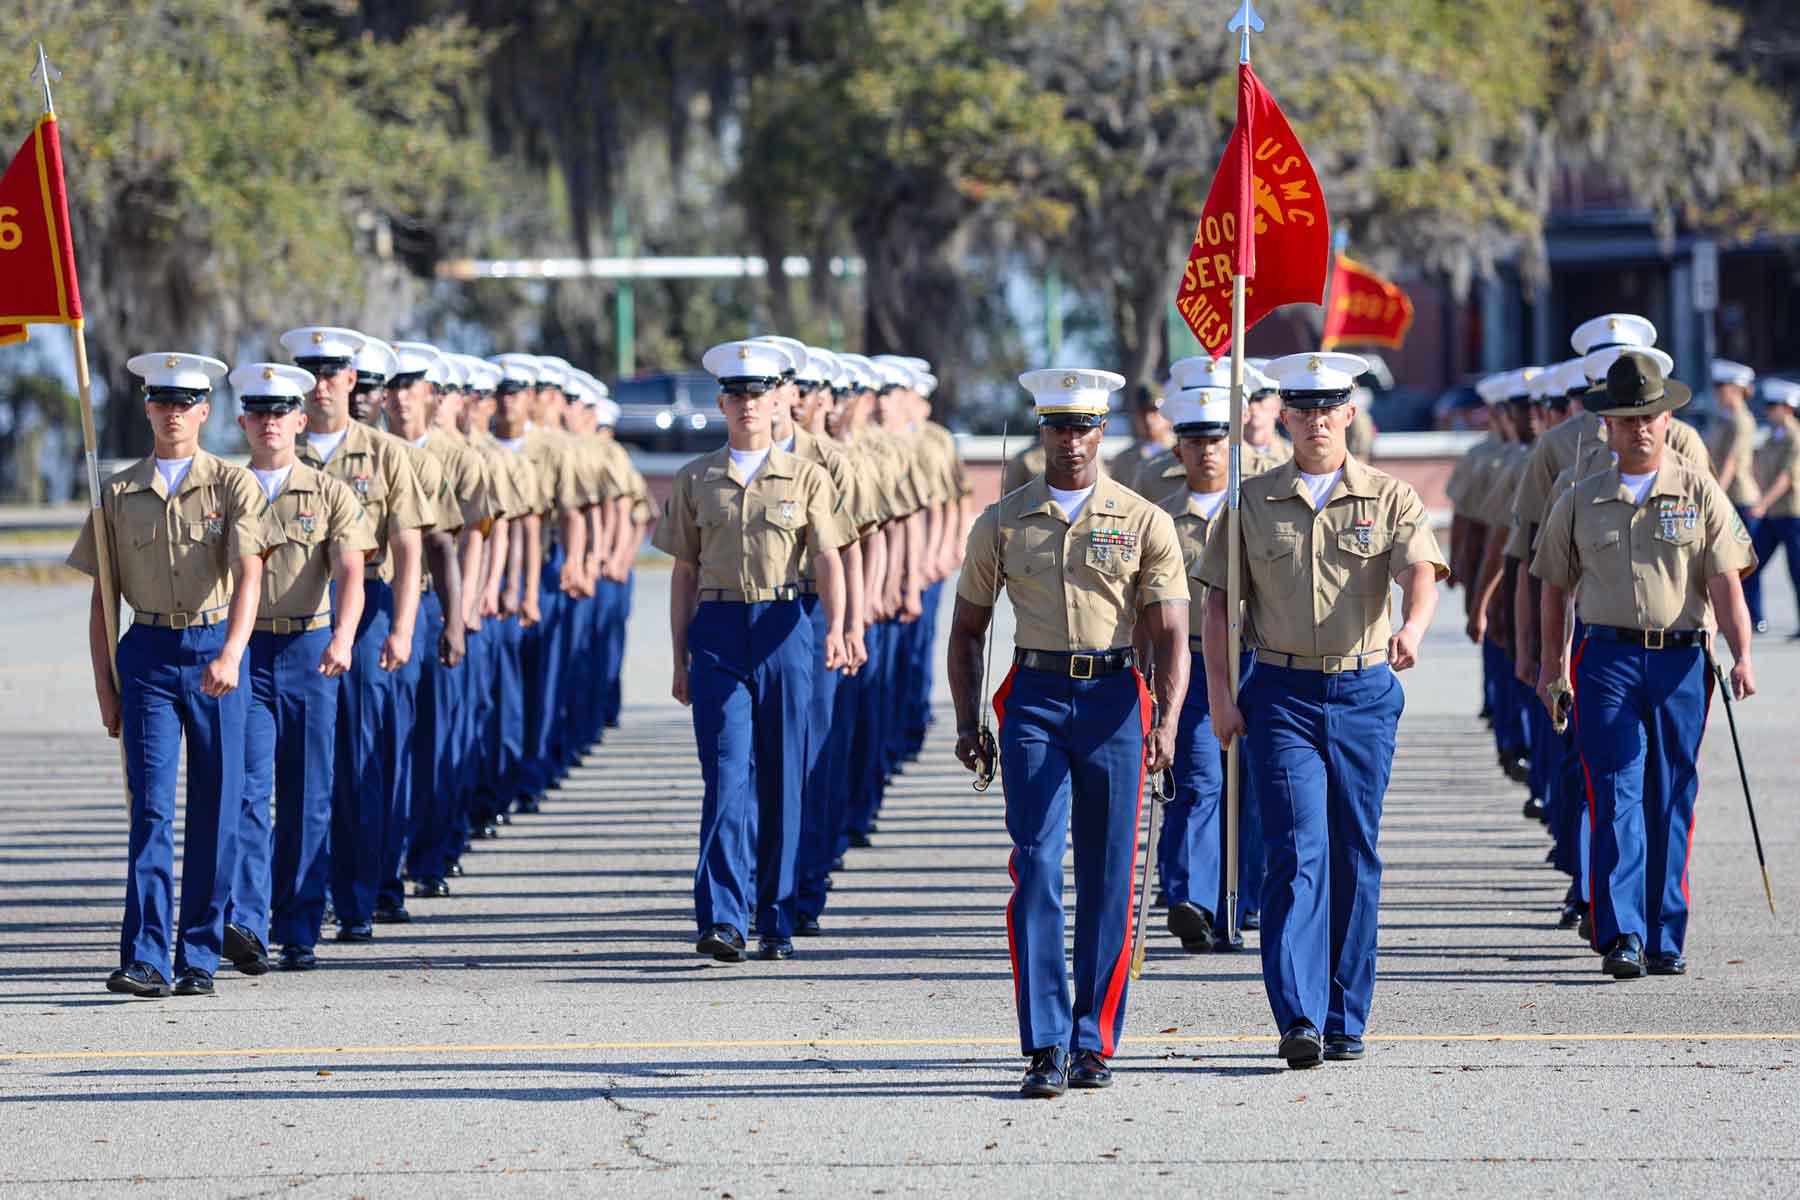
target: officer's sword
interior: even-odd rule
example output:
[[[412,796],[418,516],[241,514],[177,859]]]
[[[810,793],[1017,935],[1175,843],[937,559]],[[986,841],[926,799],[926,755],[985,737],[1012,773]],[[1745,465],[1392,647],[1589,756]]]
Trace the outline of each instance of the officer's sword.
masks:
[[[998,772],[998,754],[997,743],[990,725],[991,695],[988,689],[991,681],[991,658],[996,633],[990,616],[989,627],[986,632],[982,683],[979,698],[979,725],[977,735],[977,752],[978,765],[972,787],[978,793],[984,793],[991,785]],[[1003,545],[998,556],[997,583],[995,594],[996,608],[1004,578]],[[1003,473],[1008,462],[1006,454],[1009,422],[1003,422],[1001,459]]]
[[[1139,882],[1138,903],[1134,926],[1130,975],[1133,980],[1141,978],[1146,954],[1145,932],[1150,904],[1152,872],[1156,858],[1163,804],[1174,799],[1173,773],[1171,769],[1166,768],[1147,777],[1146,782],[1151,802],[1148,838]],[[1152,729],[1156,726],[1159,714],[1153,706]]]
[[[1764,851],[1735,719],[1733,702],[1728,678],[1717,660],[1709,651],[1708,657],[1723,700],[1752,832],[1770,914],[1775,915],[1774,899]]]

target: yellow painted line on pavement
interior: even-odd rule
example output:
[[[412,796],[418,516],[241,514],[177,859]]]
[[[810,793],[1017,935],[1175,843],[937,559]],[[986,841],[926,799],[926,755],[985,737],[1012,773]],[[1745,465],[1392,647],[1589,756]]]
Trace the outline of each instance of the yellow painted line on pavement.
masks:
[[[383,1056],[608,1051],[703,1050],[907,1048],[1015,1046],[1016,1038],[972,1037],[898,1039],[803,1039],[507,1043],[200,1048],[174,1049],[12,1052],[0,1053],[0,1062],[127,1060],[345,1056]],[[1763,1032],[1461,1033],[1370,1034],[1365,1041],[1396,1043],[1555,1043],[1761,1041],[1800,1041],[1800,1032]],[[1272,1044],[1280,1041],[1276,1035],[1169,1035],[1127,1035],[1122,1042],[1135,1045],[1220,1044]]]

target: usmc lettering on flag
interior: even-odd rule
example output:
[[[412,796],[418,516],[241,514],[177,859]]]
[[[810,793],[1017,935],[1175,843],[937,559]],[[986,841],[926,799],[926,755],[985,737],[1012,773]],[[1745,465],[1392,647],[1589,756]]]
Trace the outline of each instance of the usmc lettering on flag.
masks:
[[[1318,178],[1297,137],[1248,64],[1240,65],[1239,115],[1222,162],[1209,191],[1177,297],[1177,308],[1203,347],[1215,357],[1228,350],[1231,340],[1231,302],[1234,268],[1246,275],[1245,329],[1282,304],[1321,302],[1329,257],[1329,219]]]

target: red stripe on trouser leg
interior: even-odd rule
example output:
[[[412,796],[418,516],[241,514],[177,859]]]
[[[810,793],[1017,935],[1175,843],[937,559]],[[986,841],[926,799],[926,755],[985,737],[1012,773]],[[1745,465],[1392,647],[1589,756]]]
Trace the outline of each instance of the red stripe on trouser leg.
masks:
[[[992,706],[996,716],[997,723],[1003,726],[1006,703],[1018,668],[1016,663],[1008,672],[992,699]]]
[[[1137,803],[1131,828],[1132,853],[1126,882],[1127,900],[1121,953],[1112,968],[1098,1023],[1102,1043],[1101,1051],[1102,1057],[1110,1057],[1115,1051],[1114,1029],[1129,970],[1133,949],[1132,936],[1136,907],[1135,883],[1137,874],[1138,832],[1141,822],[1146,756],[1140,749],[1140,773],[1137,788]],[[1138,687],[1140,716],[1140,744],[1151,728],[1152,702],[1142,674],[1134,667],[1133,672]]]
[[[1015,987],[1015,1008],[1019,1004],[1022,991],[1021,979],[1018,966],[1017,945],[1013,920],[1013,908],[1017,895],[1018,876],[1016,866],[1018,851],[1016,847],[1009,855],[1008,870],[1014,889],[1006,907],[1006,924],[1011,968]],[[992,703],[998,725],[1003,725],[1006,702],[1017,670],[1016,664],[1008,673],[993,698]]]

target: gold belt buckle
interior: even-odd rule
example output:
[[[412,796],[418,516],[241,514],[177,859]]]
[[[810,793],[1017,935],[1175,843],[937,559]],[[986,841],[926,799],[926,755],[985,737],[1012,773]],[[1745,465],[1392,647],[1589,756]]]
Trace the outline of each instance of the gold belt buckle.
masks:
[[[1322,673],[1329,675],[1334,675],[1342,673],[1348,669],[1346,665],[1348,660],[1342,656],[1328,656],[1323,656],[1321,668]]]
[[[1074,679],[1087,680],[1094,678],[1094,656],[1083,654],[1071,655],[1069,662],[1069,676]]]
[[[1643,638],[1644,648],[1648,650],[1660,650],[1665,648],[1665,631],[1661,629],[1644,631]]]
[[[178,612],[168,614],[168,626],[174,630],[183,630],[193,623],[189,614]]]

